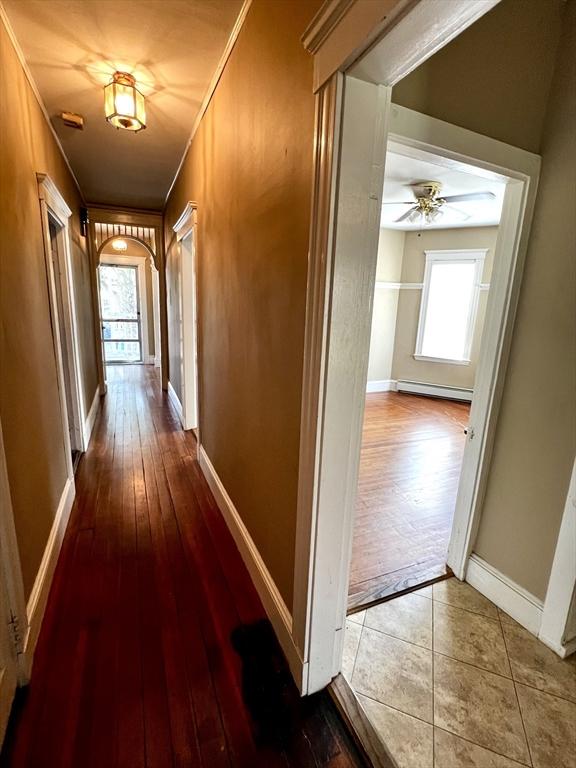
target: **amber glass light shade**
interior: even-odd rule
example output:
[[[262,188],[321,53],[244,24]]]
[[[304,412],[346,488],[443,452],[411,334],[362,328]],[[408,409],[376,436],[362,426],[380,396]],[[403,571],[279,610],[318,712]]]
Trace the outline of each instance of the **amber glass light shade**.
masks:
[[[115,72],[111,82],[104,87],[105,101],[105,110],[106,120],[117,128],[136,132],[146,127],[145,101],[143,95],[136,89],[134,77],[127,73]]]

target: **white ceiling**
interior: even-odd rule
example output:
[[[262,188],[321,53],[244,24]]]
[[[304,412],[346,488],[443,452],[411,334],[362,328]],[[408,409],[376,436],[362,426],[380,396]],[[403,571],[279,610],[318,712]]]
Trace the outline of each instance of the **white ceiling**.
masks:
[[[183,153],[195,119],[241,8],[243,0],[3,0],[5,9],[29,68],[87,202],[154,209],[161,209]],[[117,130],[104,120],[103,88],[115,70],[132,72],[146,98],[147,129],[136,133]],[[64,127],[58,116],[64,110],[84,115],[84,131]]]
[[[382,227],[407,231],[422,229],[422,224],[405,221],[396,224],[395,220],[407,212],[414,203],[403,205],[385,205],[400,201],[410,201],[414,197],[409,185],[421,181],[439,181],[442,185],[441,196],[488,191],[493,192],[496,197],[492,200],[470,201],[450,204],[450,208],[443,205],[442,214],[434,223],[425,226],[429,229],[440,229],[497,225],[500,219],[505,186],[504,182],[482,171],[472,172],[469,166],[447,167],[442,158],[418,150],[418,157],[411,157],[409,148],[404,148],[402,154],[388,150],[386,157],[385,177],[381,223]]]

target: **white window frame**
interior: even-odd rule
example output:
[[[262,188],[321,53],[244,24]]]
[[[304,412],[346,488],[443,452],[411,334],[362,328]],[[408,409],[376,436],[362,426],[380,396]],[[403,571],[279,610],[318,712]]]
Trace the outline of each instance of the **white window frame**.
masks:
[[[420,361],[434,362],[455,365],[469,365],[471,361],[470,357],[478,309],[480,291],[485,259],[488,249],[459,249],[457,250],[425,250],[425,269],[423,285],[414,358]],[[468,315],[464,351],[462,358],[448,358],[424,355],[422,349],[431,283],[432,269],[435,264],[458,263],[465,263],[475,261],[474,289]]]
[[[153,260],[150,256],[126,256],[100,253],[99,267],[103,265],[132,267],[137,269],[137,300],[139,315],[140,330],[141,360],[131,364],[154,364],[154,358],[150,358],[148,338],[148,298],[146,284],[146,271]],[[101,338],[103,360],[105,360],[104,342]],[[102,326],[102,310],[100,306],[100,323]],[[110,364],[127,364],[110,361]]]

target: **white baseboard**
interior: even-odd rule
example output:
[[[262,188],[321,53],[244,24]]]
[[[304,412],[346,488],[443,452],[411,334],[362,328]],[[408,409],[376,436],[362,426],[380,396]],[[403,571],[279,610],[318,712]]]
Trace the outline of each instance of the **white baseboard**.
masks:
[[[25,672],[29,675],[32,665],[33,656],[40,629],[53,576],[75,496],[74,479],[68,478],[63,490],[36,578],[27,603],[27,612],[28,628],[24,644],[23,661]]]
[[[366,388],[366,393],[372,393],[393,391],[397,390],[397,380],[387,379],[389,380],[378,380],[368,381]]]
[[[167,389],[169,397],[176,411],[180,421],[183,426],[183,412],[182,405],[174,388],[169,380]]]
[[[84,423],[83,427],[84,449],[87,450],[91,437],[94,425],[100,406],[100,397],[101,397],[99,389],[97,389],[95,394],[89,411]]]
[[[200,466],[248,570],[288,662],[289,666],[298,688],[302,690],[306,671],[306,667],[294,642],[292,634],[292,617],[250,534],[223,485],[203,447],[199,445],[199,460]]]
[[[469,557],[465,580],[478,591],[494,603],[534,635],[538,636],[542,619],[543,603],[474,553]]]
[[[424,395],[448,399],[472,402],[473,390],[469,389],[464,389],[446,385],[441,385],[402,380],[398,380],[397,385],[397,391]]]

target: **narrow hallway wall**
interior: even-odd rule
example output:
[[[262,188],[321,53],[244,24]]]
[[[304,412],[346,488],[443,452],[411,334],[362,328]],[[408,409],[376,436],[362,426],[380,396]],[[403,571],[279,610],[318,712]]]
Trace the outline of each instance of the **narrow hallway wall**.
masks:
[[[97,380],[86,238],[80,235],[79,212],[82,200],[32,91],[4,25],[0,21],[0,233],[0,409],[15,522],[26,596],[30,594],[55,516],[66,479],[65,457],[46,275],[36,172],[50,175],[73,213],[71,225],[73,273],[76,291],[80,354],[83,373],[82,390],[87,412],[97,391]]]
[[[201,442],[290,609],[293,589],[303,346],[314,127],[314,99],[312,91],[312,61],[299,40],[321,0],[293,0],[289,3],[254,0],[208,109],[202,120],[165,209],[165,240],[167,256],[167,293],[173,292],[177,273],[177,248],[172,227],[190,199],[198,204],[198,238],[200,425]],[[170,351],[171,369],[176,364],[174,342]]]

